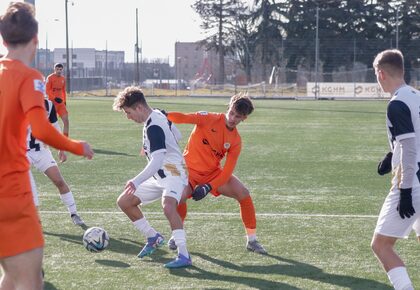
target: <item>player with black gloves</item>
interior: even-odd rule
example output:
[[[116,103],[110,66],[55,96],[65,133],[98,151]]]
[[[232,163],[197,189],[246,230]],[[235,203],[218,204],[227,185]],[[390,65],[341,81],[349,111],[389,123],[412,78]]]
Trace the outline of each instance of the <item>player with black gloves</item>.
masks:
[[[46,83],[46,92],[50,101],[52,101],[56,110],[57,114],[59,115],[62,120],[63,124],[63,134],[67,136],[69,135],[69,120],[68,113],[66,105],[66,81],[63,75],[62,76],[64,67],[62,63],[56,63],[54,66],[54,73],[50,74],[47,78]]]
[[[379,175],[384,175],[389,173],[392,169],[392,165],[391,163],[393,154],[392,152],[388,152],[385,156],[382,161],[379,162],[378,166],[377,171]]]
[[[387,109],[387,130],[391,150],[378,165],[378,173],[382,175],[392,171],[392,186],[381,209],[371,244],[373,251],[381,263],[395,289],[403,289],[407,290],[414,289],[403,261],[394,250],[395,243],[400,238],[407,238],[413,228],[420,242],[420,92],[407,85],[404,80],[404,62],[402,53],[396,49],[382,51],[376,57],[373,64],[377,80],[383,91],[392,94]]]
[[[261,254],[267,254],[267,252],[257,239],[257,224],[255,207],[249,191],[237,176],[233,174],[242,146],[241,137],[236,127],[253,112],[254,107],[250,98],[241,92],[240,94],[232,96],[226,113],[214,113],[201,111],[196,113],[167,112],[167,118],[174,123],[195,124],[194,128],[190,136],[184,152],[189,178],[189,187],[186,195],[197,201],[202,199],[210,193],[214,196],[223,196],[233,198],[239,203],[241,217],[247,237],[246,249]],[[185,219],[187,212],[187,204],[181,201],[178,208],[181,218]],[[171,238],[169,242],[170,249],[176,249]]]

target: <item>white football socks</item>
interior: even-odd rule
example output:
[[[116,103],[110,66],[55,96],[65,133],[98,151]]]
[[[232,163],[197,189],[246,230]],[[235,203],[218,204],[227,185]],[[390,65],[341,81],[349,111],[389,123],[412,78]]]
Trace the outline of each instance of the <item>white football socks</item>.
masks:
[[[181,254],[186,257],[189,258],[189,255],[186,244],[186,233],[184,229],[177,229],[172,231],[172,236],[174,239],[178,249],[178,253]]]
[[[150,225],[146,219],[145,217],[142,218],[133,222],[133,224],[137,230],[138,230],[147,238],[154,237],[157,233],[157,231],[152,227]]]
[[[418,218],[417,220],[413,225],[413,227],[412,227],[415,232],[417,237],[419,238],[420,236],[420,221]]]
[[[70,214],[77,214],[77,210],[74,198],[72,193],[71,191],[64,194],[60,194],[60,197],[62,201],[67,208]]]
[[[393,286],[396,290],[414,290],[410,279],[407,272],[406,267],[398,267],[391,269],[387,274],[390,281]]]
[[[257,236],[256,238],[256,234],[248,234],[247,236],[247,240],[248,242],[252,242],[256,240]]]

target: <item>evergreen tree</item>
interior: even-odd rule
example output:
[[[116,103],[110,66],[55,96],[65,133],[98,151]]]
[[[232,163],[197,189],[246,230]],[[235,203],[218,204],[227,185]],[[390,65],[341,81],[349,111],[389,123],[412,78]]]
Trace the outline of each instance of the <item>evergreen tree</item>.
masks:
[[[257,26],[256,37],[256,53],[259,58],[262,65],[262,73],[261,77],[263,81],[267,81],[268,72],[273,66],[278,65],[282,55],[281,47],[282,39],[282,34],[285,34],[284,23],[287,13],[287,5],[288,1],[284,0],[255,0],[255,5],[252,14],[253,23]]]
[[[201,42],[208,50],[215,49],[218,54],[219,60],[219,70],[217,83],[222,84],[225,82],[225,71],[224,58],[227,53],[232,53],[232,46],[234,42],[235,21],[237,4],[238,0],[198,0],[191,6],[200,16],[202,20],[201,26],[207,35]]]

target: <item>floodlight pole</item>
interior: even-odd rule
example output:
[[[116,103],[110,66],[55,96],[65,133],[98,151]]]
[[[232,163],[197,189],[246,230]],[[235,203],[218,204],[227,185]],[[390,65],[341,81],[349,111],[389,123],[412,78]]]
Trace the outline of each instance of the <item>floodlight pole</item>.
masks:
[[[140,79],[139,62],[139,50],[138,33],[138,8],[136,8],[136,43],[135,47],[136,63],[136,83],[139,87],[140,83]]]
[[[68,19],[68,0],[65,0],[65,13],[66,33],[66,61],[67,65],[66,82],[66,90],[68,94],[71,92],[71,78],[70,74],[71,74],[70,68],[69,53],[69,46]]]
[[[396,49],[398,49],[399,43],[399,6],[397,6],[396,11]]]
[[[356,40],[354,37],[353,42],[353,71],[352,75],[353,81],[353,94],[355,98],[356,96],[356,87],[355,76],[356,60]]]
[[[317,3],[316,14],[316,34],[315,53],[315,98],[318,98],[318,67],[319,49],[319,33],[318,35],[319,28],[318,30],[319,24],[319,7]]]
[[[106,96],[108,96],[108,51],[107,40],[106,42],[105,59],[105,88]]]
[[[49,66],[49,61],[48,61],[50,57],[50,55],[48,51],[48,30],[46,33],[45,53],[45,58],[44,73],[47,73]],[[56,18],[54,19],[52,20],[58,22],[60,20]]]

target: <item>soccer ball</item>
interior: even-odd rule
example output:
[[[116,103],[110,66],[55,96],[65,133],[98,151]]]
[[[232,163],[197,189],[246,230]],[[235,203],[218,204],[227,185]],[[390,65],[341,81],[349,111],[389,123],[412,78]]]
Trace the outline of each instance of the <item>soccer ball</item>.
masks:
[[[99,227],[91,227],[86,230],[83,236],[83,244],[86,249],[91,252],[95,252],[95,253],[103,251],[109,244],[109,236],[107,232],[103,229]]]

